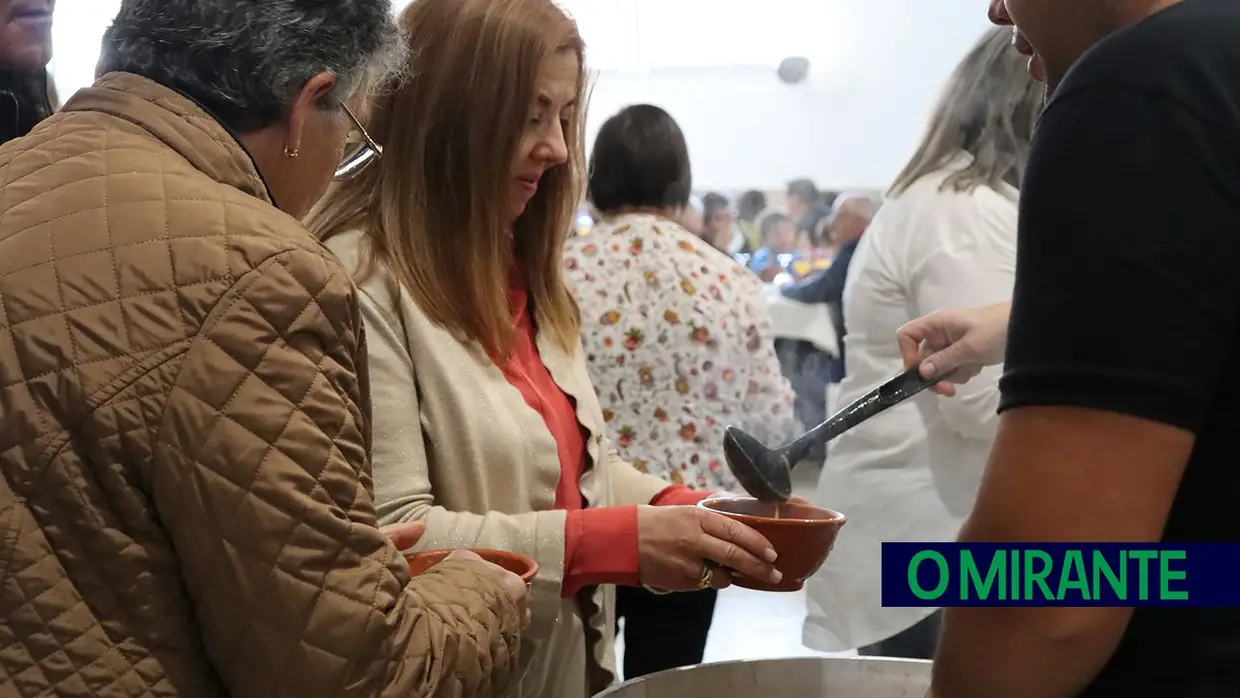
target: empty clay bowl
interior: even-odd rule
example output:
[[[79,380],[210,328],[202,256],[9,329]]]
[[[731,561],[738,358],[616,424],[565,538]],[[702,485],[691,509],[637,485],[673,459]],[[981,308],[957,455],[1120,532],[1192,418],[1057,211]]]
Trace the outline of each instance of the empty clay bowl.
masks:
[[[765,580],[755,580],[734,572],[733,581],[738,586],[761,591],[795,591],[801,589],[805,581],[820,568],[831,551],[840,529],[846,521],[846,517],[838,512],[801,503],[785,502],[780,506],[778,519],[775,504],[748,497],[730,497],[703,500],[698,506],[714,511],[747,525],[765,537],[773,546],[778,556],[774,565],[784,576],[778,585]]]
[[[468,549],[483,559],[518,575],[527,585],[531,583],[539,570],[539,564],[532,558],[509,551],[490,549]],[[438,549],[413,553],[405,555],[412,576],[416,576],[425,572],[435,565],[443,561],[455,549]]]

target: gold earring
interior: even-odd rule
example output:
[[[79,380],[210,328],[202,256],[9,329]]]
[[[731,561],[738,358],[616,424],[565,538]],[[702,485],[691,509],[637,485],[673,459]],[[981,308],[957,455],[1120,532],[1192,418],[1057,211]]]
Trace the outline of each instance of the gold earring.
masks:
[[[287,146],[284,150],[284,154],[286,158],[293,159],[297,158],[299,155],[299,150],[295,148],[291,149],[290,150]]]

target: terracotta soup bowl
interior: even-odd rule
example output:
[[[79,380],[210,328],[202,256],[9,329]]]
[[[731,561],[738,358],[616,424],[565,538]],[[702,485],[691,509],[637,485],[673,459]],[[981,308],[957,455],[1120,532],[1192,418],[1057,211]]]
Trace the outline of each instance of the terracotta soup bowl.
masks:
[[[518,575],[527,585],[531,583],[539,570],[539,564],[532,558],[509,551],[490,549],[468,549],[483,559]],[[413,553],[405,555],[412,576],[420,575],[445,559],[455,549],[438,549]]]
[[[741,522],[764,536],[773,546],[778,556],[774,566],[784,575],[780,583],[773,584],[765,580],[755,580],[733,572],[733,581],[737,586],[762,591],[795,591],[801,589],[805,581],[819,569],[827,558],[846,519],[842,513],[801,503],[787,502],[781,504],[776,519],[776,505],[748,497],[730,497],[704,500],[697,505]]]

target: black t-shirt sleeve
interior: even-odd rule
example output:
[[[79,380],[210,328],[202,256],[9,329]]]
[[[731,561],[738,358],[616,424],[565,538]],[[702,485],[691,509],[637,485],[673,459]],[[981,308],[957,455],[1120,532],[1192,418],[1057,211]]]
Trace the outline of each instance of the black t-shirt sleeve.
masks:
[[[1225,364],[1233,355],[1240,300],[1240,176],[1234,131],[1210,126],[1180,102],[1127,87],[1101,85],[1078,89],[1051,103],[1041,121],[1022,190],[1016,279],[1000,410],[1029,405],[1085,406],[1140,417],[1195,431],[1200,427]]]

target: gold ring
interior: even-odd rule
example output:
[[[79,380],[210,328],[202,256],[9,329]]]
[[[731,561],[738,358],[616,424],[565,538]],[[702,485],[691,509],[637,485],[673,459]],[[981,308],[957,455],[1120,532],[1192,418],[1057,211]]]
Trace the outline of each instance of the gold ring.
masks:
[[[697,590],[704,590],[712,587],[713,577],[717,565],[713,561],[707,560],[703,562],[703,569],[698,581]]]

